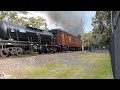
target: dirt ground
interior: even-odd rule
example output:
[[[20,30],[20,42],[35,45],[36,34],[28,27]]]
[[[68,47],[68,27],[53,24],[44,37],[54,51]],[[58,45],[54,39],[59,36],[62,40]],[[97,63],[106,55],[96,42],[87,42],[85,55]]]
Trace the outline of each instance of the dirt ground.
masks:
[[[12,79],[21,78],[22,74],[23,75],[25,74],[18,72],[25,69],[39,67],[39,66],[43,66],[50,63],[55,62],[63,64],[64,66],[68,66],[72,65],[73,66],[78,67],[77,69],[79,69],[79,65],[81,67],[83,67],[87,68],[87,69],[82,71],[82,73],[84,73],[88,70],[87,72],[91,70],[89,69],[92,69],[95,64],[96,62],[97,64],[97,59],[99,56],[99,55],[95,57],[93,57],[93,56],[89,54],[86,55],[84,54],[88,52],[84,52],[79,51],[75,52],[61,53],[57,54],[59,53],[53,54],[46,54],[33,56],[17,57],[6,58],[4,59],[5,58],[0,58],[0,78],[3,79],[10,79],[8,78]],[[56,70],[56,72],[60,71],[64,70],[64,67],[60,67],[50,71],[48,72],[52,72]],[[96,58],[95,60],[89,61],[87,61],[91,58]],[[47,78],[47,76],[44,76],[44,78]],[[79,70],[76,72],[77,73]]]

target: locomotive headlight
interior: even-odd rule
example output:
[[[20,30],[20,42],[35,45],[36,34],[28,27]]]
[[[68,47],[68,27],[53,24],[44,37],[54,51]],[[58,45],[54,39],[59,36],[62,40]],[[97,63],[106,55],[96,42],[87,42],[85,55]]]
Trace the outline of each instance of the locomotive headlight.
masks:
[[[31,45],[33,45],[32,43]]]

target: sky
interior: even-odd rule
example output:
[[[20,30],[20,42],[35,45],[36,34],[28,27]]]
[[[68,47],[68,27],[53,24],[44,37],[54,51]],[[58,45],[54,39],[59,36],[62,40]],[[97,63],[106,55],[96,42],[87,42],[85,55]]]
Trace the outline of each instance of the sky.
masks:
[[[92,17],[94,17],[96,13],[96,11],[84,11],[85,13],[85,18],[84,31],[87,32],[91,31],[93,27],[92,27],[91,23],[92,25]],[[49,18],[43,13],[42,12],[44,11],[39,12],[41,11],[29,11],[28,15],[26,16],[29,17],[35,17],[40,16],[46,19],[47,25],[49,29],[52,29],[57,27],[52,23],[50,23]]]
[[[96,13],[96,11],[87,11],[86,16],[86,20],[87,20],[84,27],[85,27],[85,31],[88,32],[92,30],[92,28],[93,28],[91,24],[92,24],[92,17],[94,17]]]

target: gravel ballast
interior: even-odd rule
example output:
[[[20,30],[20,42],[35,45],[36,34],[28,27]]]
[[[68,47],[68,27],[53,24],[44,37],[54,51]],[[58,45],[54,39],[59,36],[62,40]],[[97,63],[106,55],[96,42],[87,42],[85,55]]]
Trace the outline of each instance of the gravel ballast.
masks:
[[[73,60],[76,59],[73,57],[77,54],[82,53],[79,51],[75,52],[62,53],[50,54],[46,54],[33,56],[17,57],[17,56],[13,58],[0,58],[0,79],[3,78],[15,78],[12,76],[13,72],[27,68],[30,68],[39,66],[53,62],[57,62],[66,64],[67,65],[72,64],[76,64],[76,65],[78,64],[77,60]]]

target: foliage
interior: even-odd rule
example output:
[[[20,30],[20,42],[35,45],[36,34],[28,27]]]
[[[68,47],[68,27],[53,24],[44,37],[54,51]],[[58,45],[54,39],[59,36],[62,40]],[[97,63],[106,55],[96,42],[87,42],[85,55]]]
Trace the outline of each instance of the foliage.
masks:
[[[77,37],[80,38],[81,38],[81,37],[80,33]]]
[[[18,14],[25,14],[25,15],[29,12],[25,11],[0,11],[0,20],[4,20],[14,22],[15,19],[17,18]]]
[[[46,23],[46,20],[41,17],[33,18],[35,17],[30,17],[28,20],[30,24],[36,25],[35,26],[35,27],[43,29],[48,30]]]
[[[93,33],[91,32],[87,32],[89,33],[83,33],[83,46],[91,46],[93,43]]]
[[[93,45],[93,35],[92,31],[88,32],[83,32],[82,39],[82,43],[84,44],[82,44],[84,47]],[[81,35],[76,36],[79,38],[81,38]]]
[[[30,17],[28,18],[24,16],[19,16],[20,14],[25,15],[29,14],[28,13],[27,11],[0,11],[0,20],[8,21],[16,24],[23,25],[32,24],[36,26],[38,28],[48,30],[46,23],[46,20],[41,17]]]
[[[94,44],[98,46],[105,46],[109,45],[110,40],[111,28],[111,12],[109,11],[96,11],[96,15],[95,16],[92,20],[93,30]]]
[[[36,55],[34,54],[38,53],[32,50],[27,50],[23,52],[24,55],[28,55],[26,54],[32,55]]]

